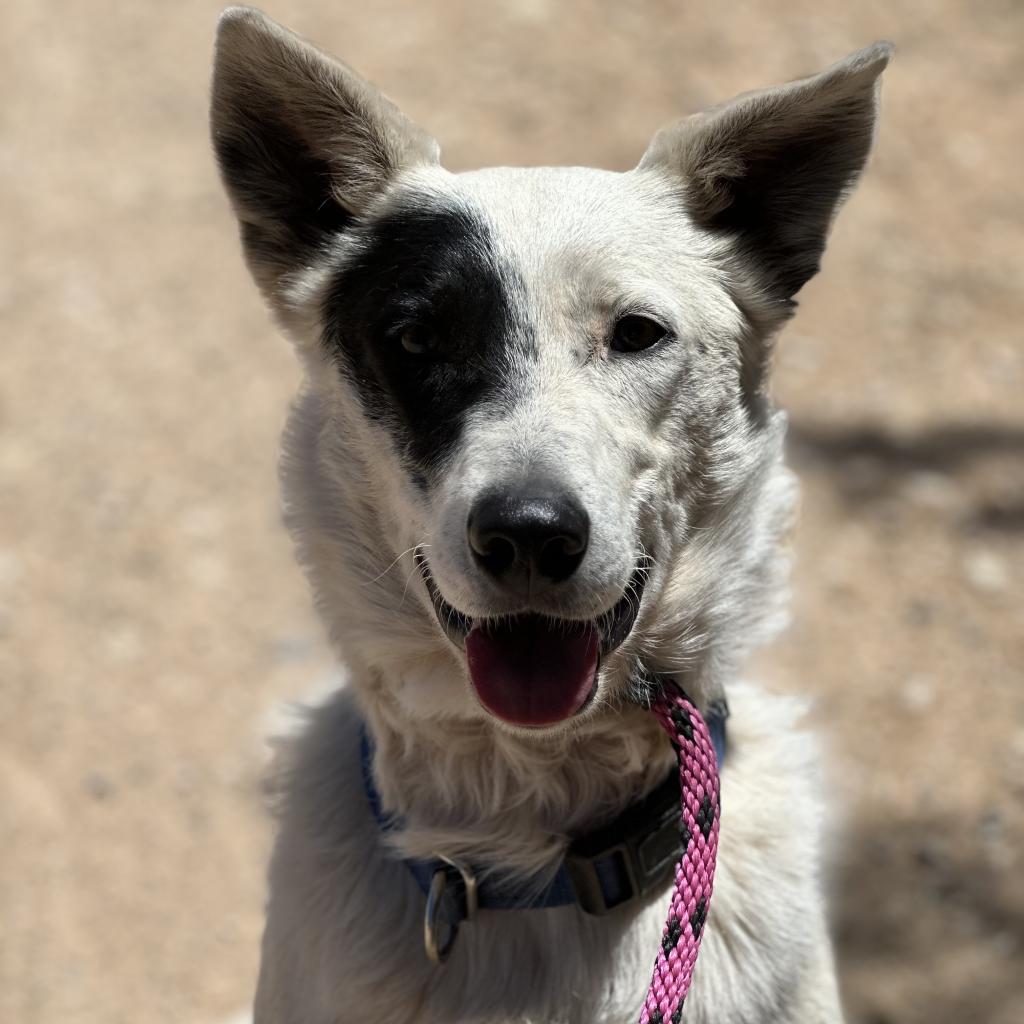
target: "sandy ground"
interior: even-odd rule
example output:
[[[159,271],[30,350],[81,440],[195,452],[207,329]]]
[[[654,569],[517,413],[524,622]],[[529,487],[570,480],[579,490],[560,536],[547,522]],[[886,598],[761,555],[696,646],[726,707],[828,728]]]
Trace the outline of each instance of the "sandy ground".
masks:
[[[277,434],[298,373],[248,282],[208,150],[204,114],[215,3],[6,0],[0,46],[0,1021],[16,1024],[218,1023],[245,1009],[253,987],[269,829],[258,795],[264,736],[279,704],[323,685],[333,671],[278,518],[275,477]],[[843,837],[836,843],[835,920],[849,1018],[861,1024],[1017,1024],[1024,1019],[1024,436],[1022,339],[1024,8],[1016,0],[746,3],[461,2],[352,4],[279,1],[272,12],[357,65],[442,139],[449,166],[541,162],[630,167],[659,123],[742,90],[812,70],[877,37],[893,37],[901,51],[886,80],[876,159],[835,232],[824,275],[809,286],[781,349],[776,391],[792,413],[792,454],[806,484],[792,629],[756,666],[772,686],[816,698],[815,721],[826,739]]]

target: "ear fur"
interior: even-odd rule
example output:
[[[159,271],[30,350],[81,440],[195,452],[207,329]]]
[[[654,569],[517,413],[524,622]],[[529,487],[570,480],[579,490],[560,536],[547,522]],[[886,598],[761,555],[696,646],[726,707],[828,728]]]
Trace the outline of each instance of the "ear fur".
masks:
[[[773,88],[744,94],[724,105],[666,127],[656,135],[639,165],[640,170],[656,169],[681,178],[687,210],[701,226],[735,237],[776,300],[786,302],[817,272],[833,216],[861,172],[871,146],[877,103],[877,79],[892,55],[892,46],[882,41],[853,54],[817,75]]]
[[[387,99],[353,71],[250,7],[231,7],[224,12],[218,25],[211,103],[211,133],[222,178],[239,220],[245,253],[258,284],[273,300],[284,276],[306,264],[319,248],[371,204],[401,170],[419,164],[437,164],[438,144],[410,121]]]

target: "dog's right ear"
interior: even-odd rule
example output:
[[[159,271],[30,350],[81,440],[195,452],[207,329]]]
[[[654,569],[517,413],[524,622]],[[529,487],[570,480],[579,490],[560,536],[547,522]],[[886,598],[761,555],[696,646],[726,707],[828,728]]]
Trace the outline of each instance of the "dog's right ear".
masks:
[[[222,177],[240,223],[243,244],[250,269],[264,293],[280,310],[282,278],[310,262],[325,244],[369,207],[400,171],[417,165],[438,163],[438,143],[411,122],[377,90],[345,66],[252,8],[235,7],[225,10],[218,27],[211,104],[211,132]]]

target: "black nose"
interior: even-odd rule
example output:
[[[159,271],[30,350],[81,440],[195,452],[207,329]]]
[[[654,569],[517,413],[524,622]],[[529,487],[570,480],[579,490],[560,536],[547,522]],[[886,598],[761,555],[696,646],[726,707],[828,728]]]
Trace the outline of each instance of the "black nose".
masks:
[[[484,571],[507,587],[530,594],[567,579],[577,570],[586,552],[589,536],[589,517],[578,500],[566,493],[535,486],[514,491],[496,490],[483,494],[473,505],[467,523],[469,544],[475,561]]]

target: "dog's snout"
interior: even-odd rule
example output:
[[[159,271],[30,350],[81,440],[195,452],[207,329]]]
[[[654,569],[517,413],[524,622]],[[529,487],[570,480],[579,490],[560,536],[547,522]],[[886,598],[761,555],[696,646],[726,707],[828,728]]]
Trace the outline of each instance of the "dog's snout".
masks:
[[[586,552],[589,538],[589,517],[580,502],[570,494],[537,487],[515,491],[497,490],[486,493],[473,504],[467,523],[468,542],[475,562],[489,575],[507,588],[529,595],[566,580],[577,570]]]

